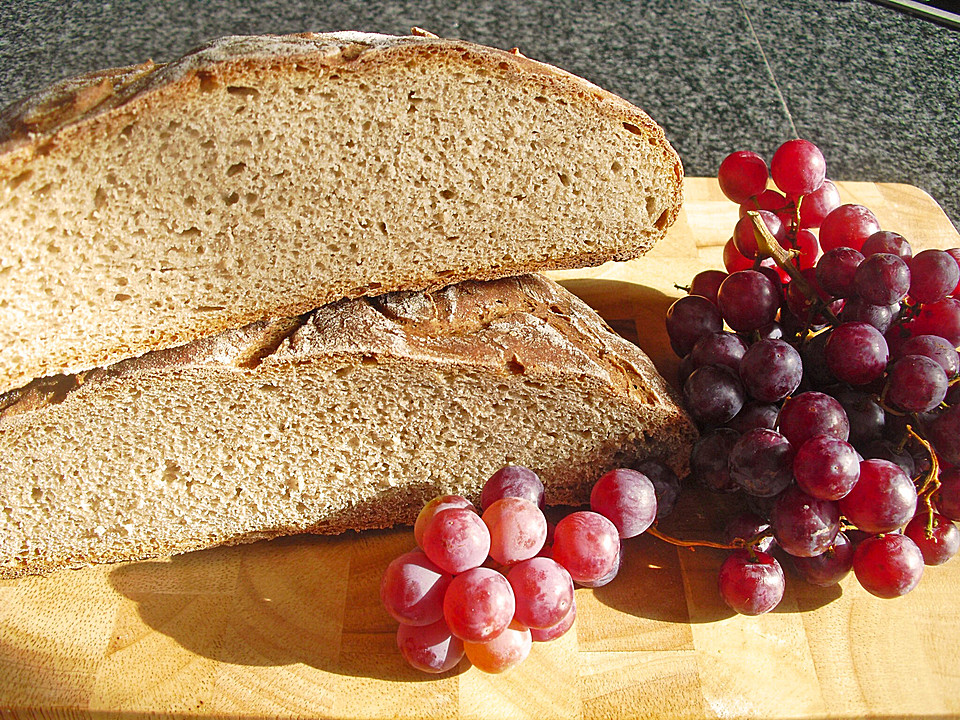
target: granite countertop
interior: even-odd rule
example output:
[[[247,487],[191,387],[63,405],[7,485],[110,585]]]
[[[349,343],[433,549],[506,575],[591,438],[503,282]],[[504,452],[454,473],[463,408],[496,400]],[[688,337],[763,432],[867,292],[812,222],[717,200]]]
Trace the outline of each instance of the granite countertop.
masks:
[[[960,228],[960,31],[864,0],[654,0],[647,2],[516,2],[512,0],[376,0],[240,0],[189,0],[179,3],[15,1],[0,16],[0,106],[66,75],[148,60],[165,61],[219,35],[351,29],[403,34],[416,24],[439,34],[504,48],[519,47],[525,54],[577,73],[643,107],[660,123],[679,152],[689,175],[713,175],[722,157],[735,149],[753,149],[768,158],[781,141],[800,135],[817,143],[825,152],[830,178],[908,183],[928,191]]]

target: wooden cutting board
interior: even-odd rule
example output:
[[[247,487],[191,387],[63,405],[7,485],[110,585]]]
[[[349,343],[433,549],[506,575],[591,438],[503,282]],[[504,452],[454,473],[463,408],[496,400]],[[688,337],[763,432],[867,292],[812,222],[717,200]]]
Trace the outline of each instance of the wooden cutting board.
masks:
[[[413,543],[409,529],[328,537],[298,537],[188,554],[170,560],[101,567],[0,582],[0,716],[14,718],[103,716],[417,718],[584,718],[629,717],[710,718],[954,716],[960,714],[960,559],[926,571],[918,590],[898,600],[882,601],[863,592],[852,577],[829,590],[809,586],[789,575],[787,593],[778,610],[755,619],[730,614],[718,596],[715,577],[723,551],[679,549],[645,536],[627,542],[622,574],[606,588],[577,590],[578,618],[573,630],[554,643],[537,644],[524,664],[502,676],[487,675],[467,665],[439,678],[408,669],[394,647],[395,624],[380,607],[377,588],[383,567]],[[737,208],[723,198],[713,179],[687,179],[685,209],[666,240],[642,260],[556,275],[626,333],[637,332],[639,342],[669,378],[677,367],[663,331],[663,313],[699,269],[721,266],[721,250],[737,218]],[[873,208],[884,228],[901,232],[918,248],[960,246],[960,237],[934,201],[918,189],[901,184],[841,183],[842,199]],[[713,532],[721,499],[692,493],[673,514],[674,532]]]

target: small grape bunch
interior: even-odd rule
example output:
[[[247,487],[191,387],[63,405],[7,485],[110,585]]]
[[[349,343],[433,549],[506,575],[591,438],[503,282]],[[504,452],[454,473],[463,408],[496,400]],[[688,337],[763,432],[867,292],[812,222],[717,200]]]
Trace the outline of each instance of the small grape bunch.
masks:
[[[517,665],[529,655],[533,642],[546,642],[563,636],[572,626],[576,617],[575,586],[599,587],[613,581],[622,565],[621,540],[645,532],[657,519],[658,503],[669,513],[680,485],[672,471],[655,459],[643,464],[652,477],[635,469],[615,469],[603,475],[591,490],[591,510],[571,511],[550,530],[544,511],[544,486],[535,472],[520,466],[506,466],[490,477],[480,492],[480,513],[468,499],[457,495],[442,495],[425,504],[413,525],[417,548],[394,559],[381,576],[380,600],[389,614],[398,621],[397,644],[408,664],[424,672],[441,673],[454,668],[464,656],[479,670],[497,674]]]
[[[773,550],[787,554],[800,576],[817,585],[834,584],[852,570],[863,587],[879,597],[900,597],[918,585],[924,566],[943,563],[960,549],[960,482],[956,468],[960,463],[960,249],[913,251],[906,237],[882,228],[875,215],[863,205],[842,204],[838,190],[826,176],[825,158],[815,144],[799,138],[782,144],[768,165],[756,152],[734,152],[722,161],[718,174],[720,188],[741,210],[723,254],[725,270],[705,270],[694,278],[688,295],[676,301],[666,313],[666,330],[678,357],[684,406],[703,431],[691,454],[691,475],[713,491],[746,495],[765,523],[737,536],[734,550],[720,568],[720,596],[737,612],[755,614],[772,610],[783,595],[785,579],[779,560],[759,543],[774,539]]]

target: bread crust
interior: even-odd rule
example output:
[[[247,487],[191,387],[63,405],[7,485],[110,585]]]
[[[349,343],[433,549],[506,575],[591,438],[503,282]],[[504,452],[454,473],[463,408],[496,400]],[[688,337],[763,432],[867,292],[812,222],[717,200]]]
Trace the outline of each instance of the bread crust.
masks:
[[[554,464],[536,468],[545,483],[550,504],[577,505],[588,501],[590,485],[608,468],[639,462],[652,449],[682,477],[696,432],[671,389],[640,350],[611,331],[596,313],[554,282],[536,275],[489,282],[470,281],[429,294],[405,293],[335,303],[299,318],[268,320],[179,347],[156,352],[103,369],[31,383],[28,387],[0,396],[0,444],[5,445],[37,426],[75,407],[103,406],[119,387],[138,386],[158,375],[204,376],[187,370],[209,370],[214,378],[225,373],[277,381],[310,364],[331,368],[368,362],[395,368],[398,373],[425,367],[450,367],[459,372],[481,373],[505,383],[521,378],[548,386],[566,384],[601,394],[610,405],[630,407],[634,417],[647,418],[646,427],[624,428],[622,436],[635,438],[622,448],[605,448],[594,465],[571,469],[570,458],[553,458]],[[239,532],[187,535],[173,544],[107,547],[94,557],[66,554],[54,560],[44,556],[26,561],[0,558],[0,578],[96,563],[149,558],[303,532],[334,533],[412,523],[424,502],[438,493],[457,492],[477,500],[484,477],[459,478],[454,485],[416,479],[338,504],[331,512],[300,516],[296,522],[277,525],[264,518],[261,525]],[[484,447],[468,448],[469,453],[484,453]],[[292,412],[311,412],[313,408],[299,408]]]

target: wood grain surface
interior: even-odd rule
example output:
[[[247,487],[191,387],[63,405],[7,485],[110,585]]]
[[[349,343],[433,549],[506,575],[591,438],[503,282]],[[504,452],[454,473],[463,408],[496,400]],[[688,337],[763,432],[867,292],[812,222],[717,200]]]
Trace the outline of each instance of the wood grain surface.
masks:
[[[927,570],[918,589],[899,600],[881,601],[862,591],[852,577],[827,590],[806,585],[788,572],[787,596],[773,613],[755,618],[733,615],[717,596],[716,575],[723,551],[679,549],[643,535],[627,542],[622,574],[606,588],[577,590],[578,618],[573,630],[555,642],[536,645],[524,664],[503,675],[487,675],[466,664],[438,678],[409,670],[395,648],[395,624],[379,606],[378,581],[387,562],[413,545],[411,530],[402,529],[329,537],[304,536],[188,554],[168,560],[98,567],[0,582],[0,718],[124,717],[551,718],[659,717],[664,718],[792,718],[960,716],[960,560]],[[663,313],[698,270],[721,266],[720,253],[737,217],[737,208],[723,198],[713,179],[687,179],[685,209],[666,240],[642,260],[555,275],[627,334],[632,334],[669,379],[677,368],[663,329]],[[917,248],[960,246],[960,237],[934,201],[915,187],[866,183],[840,183],[843,200],[870,206],[886,229],[901,231]],[[737,500],[693,492],[683,497],[667,528],[676,533],[717,533],[723,506]]]

